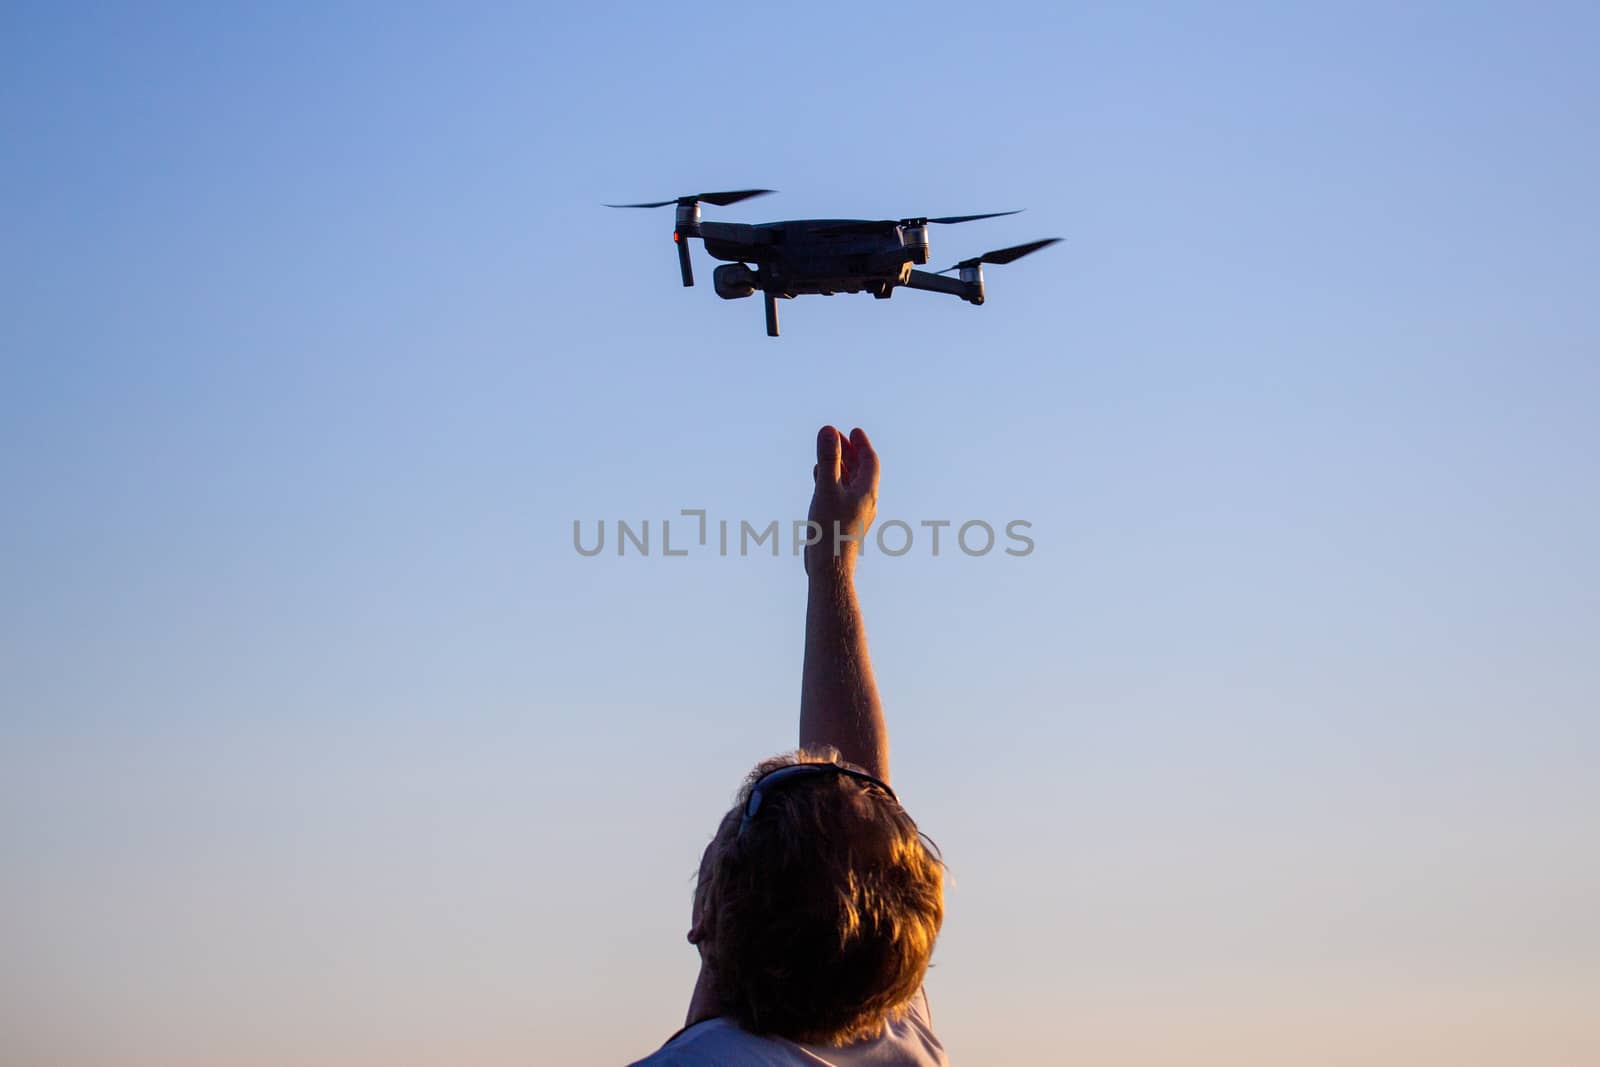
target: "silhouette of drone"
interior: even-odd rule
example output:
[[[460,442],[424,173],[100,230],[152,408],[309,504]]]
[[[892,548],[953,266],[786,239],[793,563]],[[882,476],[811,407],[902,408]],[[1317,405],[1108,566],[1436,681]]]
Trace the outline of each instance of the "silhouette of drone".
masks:
[[[1014,211],[972,215],[890,220],[809,219],[750,224],[701,221],[700,204],[729,205],[773,191],[761,189],[700,193],[660,202],[604,205],[616,208],[652,208],[676,205],[675,239],[684,287],[694,285],[688,240],[699,236],[711,257],[726,261],[713,272],[714,290],[723,299],[744,299],[760,289],[764,295],[767,335],[779,336],[776,300],[804,294],[832,295],[841,292],[869,292],[879,299],[888,299],[897,286],[950,294],[980,306],[986,301],[982,266],[1006,264],[1061,240],[1055,237],[985,253],[934,273],[912,269],[929,261],[928,225],[962,223],[1018,213]],[[943,276],[958,271],[956,279]]]

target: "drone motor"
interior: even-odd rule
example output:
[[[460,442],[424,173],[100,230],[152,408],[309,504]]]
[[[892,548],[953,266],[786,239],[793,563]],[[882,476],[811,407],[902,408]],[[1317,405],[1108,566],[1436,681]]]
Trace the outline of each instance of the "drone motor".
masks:
[[[983,305],[985,299],[983,274],[981,262],[970,266],[964,266],[959,269],[959,278],[964,284],[973,287],[973,292],[966,299],[975,306]]]
[[[919,265],[925,264],[929,261],[930,247],[926,224],[904,225],[900,229],[901,246],[911,253],[910,262]]]

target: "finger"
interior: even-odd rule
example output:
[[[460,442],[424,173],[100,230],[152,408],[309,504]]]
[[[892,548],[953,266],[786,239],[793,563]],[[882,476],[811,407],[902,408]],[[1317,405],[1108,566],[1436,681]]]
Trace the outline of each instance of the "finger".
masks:
[[[840,433],[841,457],[841,482],[849,483],[857,464],[855,450],[849,438]]]
[[[837,484],[841,474],[842,439],[839,430],[828,424],[819,431],[817,441],[817,484]]]
[[[859,428],[851,430],[850,438],[854,472],[851,482],[863,489],[876,486],[879,475],[879,463],[877,455],[865,431]]]

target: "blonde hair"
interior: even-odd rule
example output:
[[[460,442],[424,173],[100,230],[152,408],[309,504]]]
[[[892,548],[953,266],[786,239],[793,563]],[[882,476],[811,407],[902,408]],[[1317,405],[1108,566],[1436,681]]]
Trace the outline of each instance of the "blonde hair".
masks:
[[[836,1045],[879,1033],[886,1018],[903,1009],[921,986],[943,918],[943,863],[938,851],[899,804],[877,787],[843,775],[823,776],[764,794],[759,816],[741,831],[740,822],[755,782],[772,771],[795,763],[826,763],[849,767],[832,748],[774,757],[757,765],[741,788],[737,805],[723,821],[695,891],[695,914],[706,930],[703,950],[724,1012],[746,1030],[806,1043]]]

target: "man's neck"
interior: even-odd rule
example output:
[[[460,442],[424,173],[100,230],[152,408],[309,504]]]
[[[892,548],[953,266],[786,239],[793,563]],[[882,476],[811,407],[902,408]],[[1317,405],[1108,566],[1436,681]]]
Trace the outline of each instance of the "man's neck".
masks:
[[[715,993],[715,986],[709,966],[703,960],[692,995],[685,1023],[685,1027],[721,1016],[720,1003]]]

